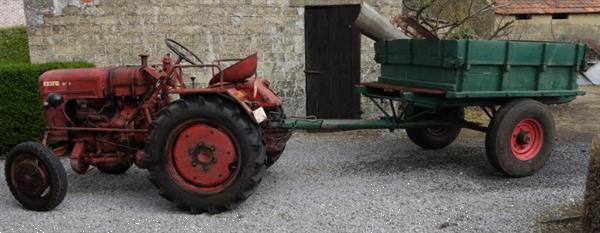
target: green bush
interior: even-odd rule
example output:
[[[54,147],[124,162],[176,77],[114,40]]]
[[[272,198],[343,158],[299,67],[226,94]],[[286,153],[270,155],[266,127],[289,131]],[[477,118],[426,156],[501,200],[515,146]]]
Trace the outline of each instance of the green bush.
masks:
[[[10,28],[6,28],[0,29],[0,64],[7,63],[30,63],[27,31],[26,27],[12,27]]]
[[[72,68],[93,67],[93,64],[82,62],[69,62],[67,63],[27,64],[0,64],[0,155],[5,154],[12,146],[25,141],[36,140],[40,140],[43,135],[44,127],[41,108],[41,104],[38,91],[38,78],[43,72],[54,69]]]

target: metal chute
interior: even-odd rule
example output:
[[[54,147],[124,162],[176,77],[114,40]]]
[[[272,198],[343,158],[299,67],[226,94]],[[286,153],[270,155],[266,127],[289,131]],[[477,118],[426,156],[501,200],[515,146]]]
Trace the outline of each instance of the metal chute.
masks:
[[[361,33],[370,38],[377,41],[384,40],[409,39],[409,37],[397,28],[392,25],[389,21],[380,14],[371,6],[364,2],[361,5],[361,9],[359,14],[353,25],[360,29]]]

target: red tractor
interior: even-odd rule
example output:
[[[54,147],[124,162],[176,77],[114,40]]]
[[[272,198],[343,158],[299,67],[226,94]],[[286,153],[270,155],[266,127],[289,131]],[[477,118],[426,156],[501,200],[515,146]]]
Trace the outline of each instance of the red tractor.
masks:
[[[179,206],[195,213],[203,212],[216,213],[231,209],[248,198],[261,179],[265,169],[277,160],[291,134],[288,130],[268,129],[268,122],[284,118],[281,98],[269,88],[269,83],[256,75],[257,63],[256,54],[243,59],[219,60],[212,64],[205,64],[191,51],[176,41],[166,39],[166,45],[178,58],[174,62],[169,54],[165,56],[161,65],[148,65],[148,55],[141,55],[141,65],[135,66],[56,70],[46,72],[39,78],[40,94],[46,127],[42,143],[28,142],[17,145],[8,154],[6,162],[6,179],[12,193],[25,208],[38,211],[52,210],[64,199],[67,188],[65,171],[57,156],[70,156],[71,168],[82,175],[92,166],[104,173],[119,174],[126,172],[133,164],[149,170],[149,179],[159,190],[160,195]],[[192,87],[188,87],[184,81],[184,69],[194,67],[213,69],[213,76],[206,88],[196,88],[192,78]],[[220,63],[240,61],[225,69],[221,69]]]

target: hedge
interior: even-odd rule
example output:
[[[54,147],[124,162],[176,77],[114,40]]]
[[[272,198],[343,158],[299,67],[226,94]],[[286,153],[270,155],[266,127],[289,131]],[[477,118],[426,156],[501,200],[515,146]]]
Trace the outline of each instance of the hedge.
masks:
[[[44,128],[40,101],[38,91],[38,78],[44,72],[53,69],[72,68],[93,67],[93,64],[82,62],[70,62],[66,63],[28,64],[0,64],[0,155],[4,154],[13,146],[24,141],[36,140],[40,140],[43,134]]]
[[[29,63],[30,61],[27,31],[26,27],[12,27],[10,28],[6,28],[0,29],[0,64],[9,63]]]

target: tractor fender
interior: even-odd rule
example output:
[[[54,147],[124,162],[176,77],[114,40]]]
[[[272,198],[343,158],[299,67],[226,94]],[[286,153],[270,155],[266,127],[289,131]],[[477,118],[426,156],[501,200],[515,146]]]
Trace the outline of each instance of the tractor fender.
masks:
[[[254,123],[258,125],[259,123],[256,118],[252,109],[245,103],[235,95],[236,89],[234,88],[224,90],[216,90],[213,92],[208,92],[204,91],[193,93],[180,93],[180,98],[185,99],[196,96],[217,96],[223,100],[223,101],[227,101],[235,104],[240,107],[241,112],[245,113]]]

